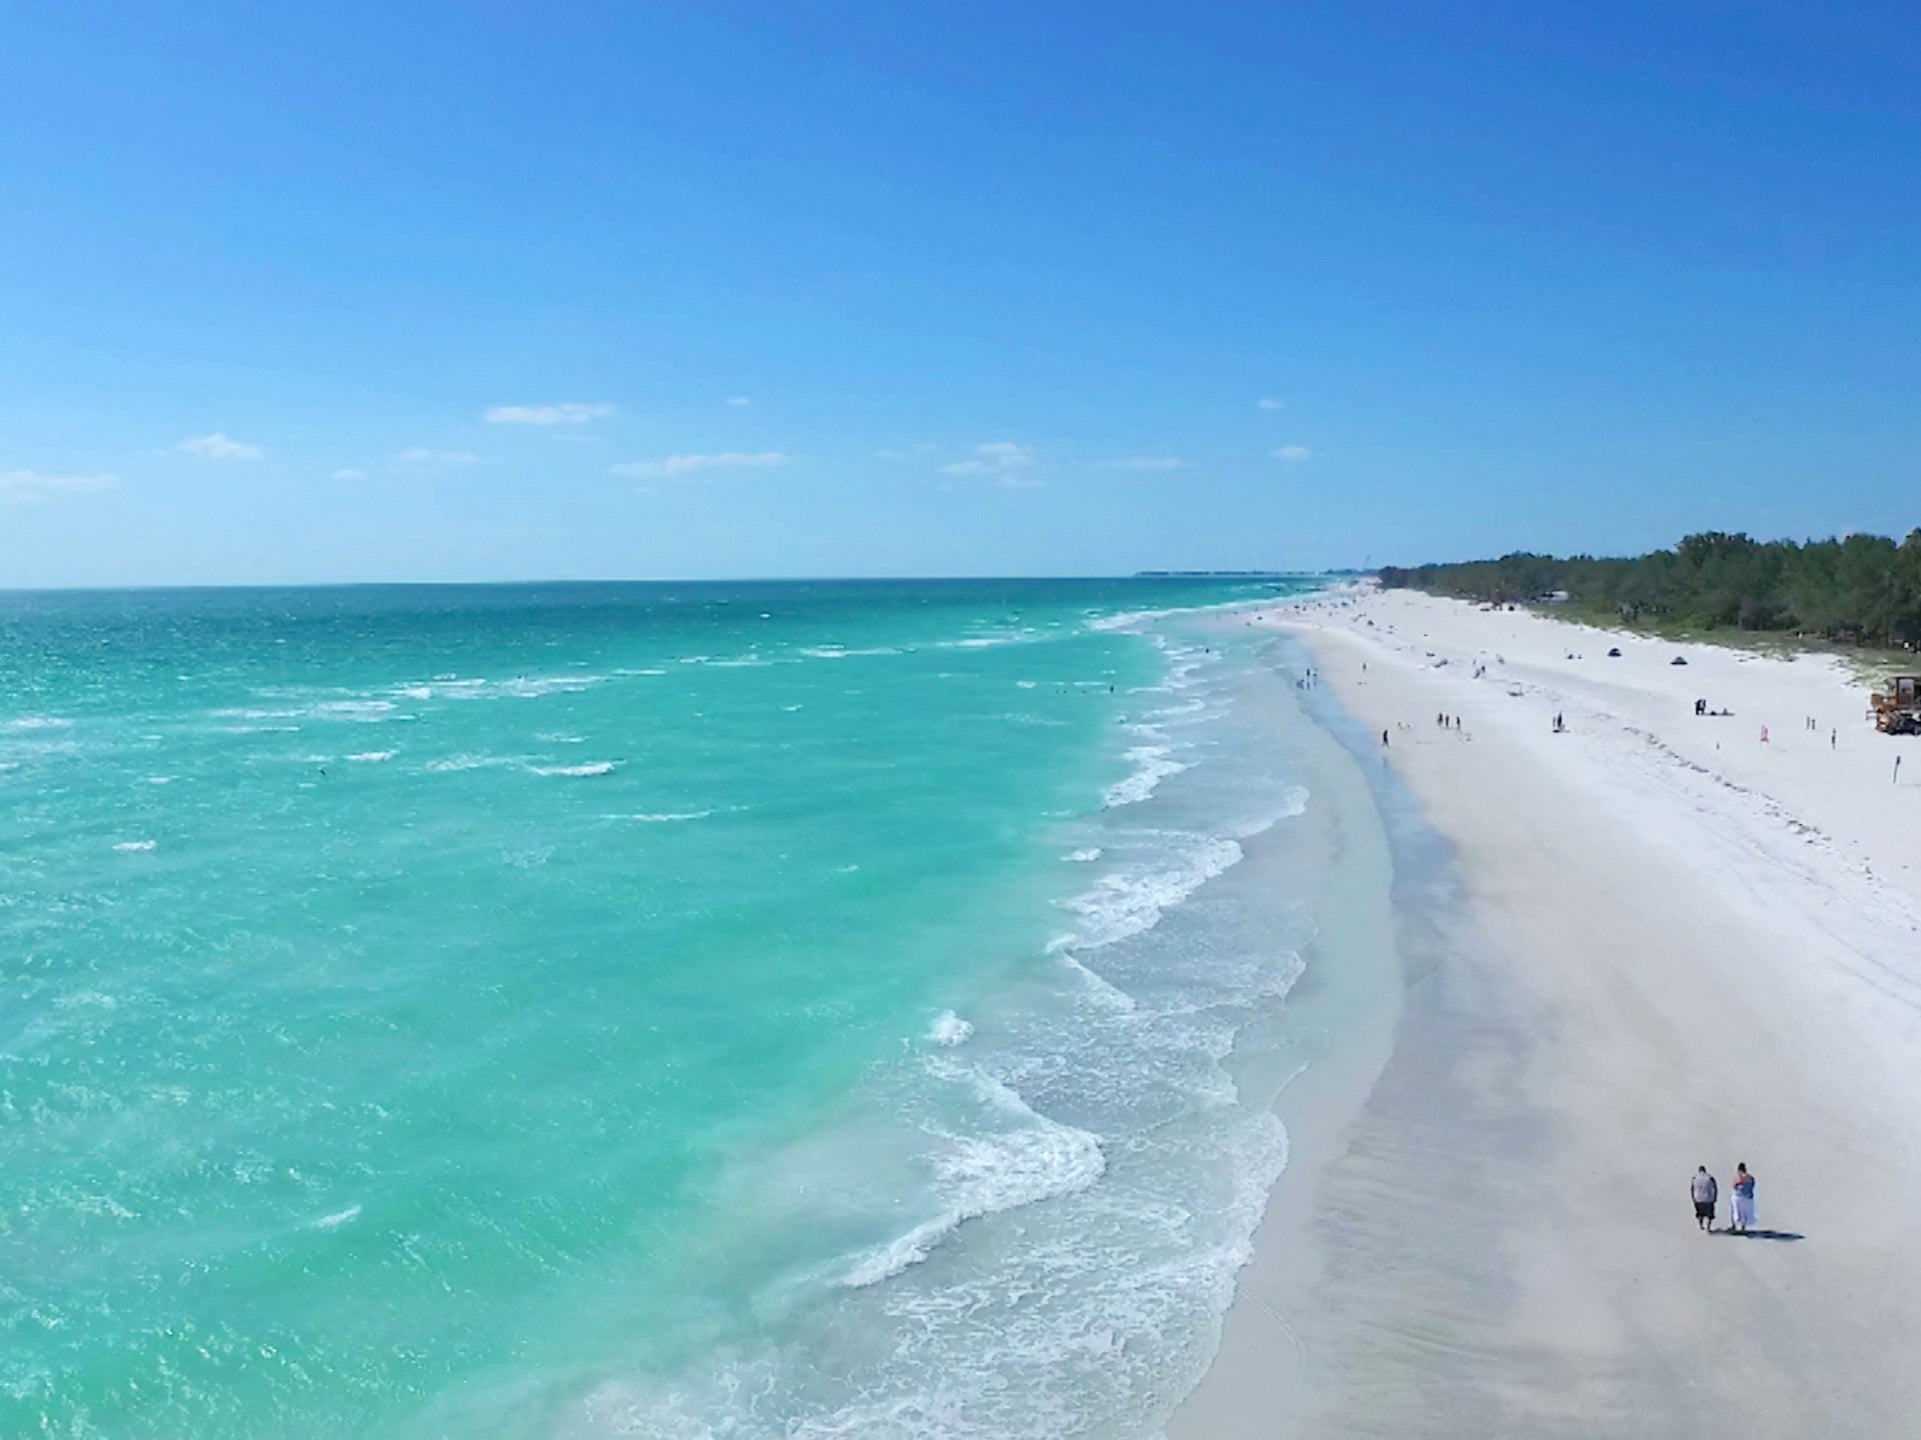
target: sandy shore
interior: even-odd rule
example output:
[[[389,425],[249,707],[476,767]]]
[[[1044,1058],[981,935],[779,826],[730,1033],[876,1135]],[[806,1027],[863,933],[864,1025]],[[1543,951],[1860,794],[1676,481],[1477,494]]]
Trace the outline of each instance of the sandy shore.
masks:
[[[1407,1003],[1385,1066],[1360,1109],[1292,1162],[1227,1319],[1217,1362],[1169,1426],[1177,1440],[1281,1436],[1864,1436],[1920,1433],[1921,1247],[1907,1213],[1921,1175],[1921,742],[1876,736],[1864,720],[1865,692],[1835,663],[1657,643],[1404,593],[1366,593],[1280,610],[1265,619],[1303,638],[1326,685],[1373,735],[1363,765],[1391,765],[1453,848],[1458,904],[1444,907],[1440,934],[1405,953]],[[1703,1162],[1726,1182],[1740,1159],[1758,1174],[1762,1238],[1702,1237],[1688,1212],[1686,1179]],[[1696,718],[1696,698],[1732,716]]]

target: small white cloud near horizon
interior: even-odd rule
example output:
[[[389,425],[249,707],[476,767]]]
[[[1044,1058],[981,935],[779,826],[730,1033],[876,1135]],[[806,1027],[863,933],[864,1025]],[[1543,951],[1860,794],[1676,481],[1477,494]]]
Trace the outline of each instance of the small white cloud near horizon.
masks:
[[[359,480],[366,478],[365,472],[355,468],[344,468],[333,471],[331,476],[332,480],[341,481]]]
[[[1270,452],[1271,457],[1287,462],[1296,463],[1308,461],[1315,457],[1312,448],[1296,444],[1290,444],[1278,448]]]
[[[723,401],[728,407],[743,408],[750,406],[752,402],[749,397],[736,395],[728,397]]]
[[[1277,411],[1285,408],[1285,402],[1277,398],[1263,397],[1255,402],[1257,408],[1264,411]]]
[[[612,403],[560,402],[551,404],[492,406],[483,413],[484,422],[494,424],[521,424],[543,426],[582,424],[614,414],[616,408]]]
[[[654,460],[627,462],[610,467],[613,473],[626,476],[680,477],[711,470],[755,469],[776,467],[791,463],[794,457],[781,452],[768,451],[753,453],[727,452],[673,455]]]
[[[974,446],[973,458],[940,466],[940,473],[961,476],[976,475],[996,478],[1000,484],[1013,488],[1032,488],[1044,483],[1025,474],[1036,462],[1032,447],[1008,441],[1000,441]]]
[[[395,453],[392,458],[397,462],[414,465],[466,465],[479,463],[482,457],[472,452],[443,450],[425,447],[411,447]]]
[[[1188,461],[1174,457],[1161,457],[1144,456],[1099,462],[1097,468],[1123,471],[1142,472],[1165,471],[1188,468]]]
[[[0,499],[15,502],[31,502],[41,500],[55,494],[94,491],[112,488],[116,477],[105,473],[86,475],[56,475],[21,469],[0,472]]]
[[[265,451],[260,447],[235,440],[218,431],[208,435],[183,440],[175,447],[180,451],[205,459],[250,461],[262,458]]]

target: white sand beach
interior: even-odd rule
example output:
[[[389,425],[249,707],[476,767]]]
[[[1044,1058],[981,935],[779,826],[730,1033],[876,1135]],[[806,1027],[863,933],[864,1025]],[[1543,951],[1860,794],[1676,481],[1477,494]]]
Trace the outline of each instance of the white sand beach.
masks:
[[[1390,764],[1452,847],[1458,898],[1441,935],[1404,947],[1408,998],[1391,1054],[1360,1109],[1295,1152],[1227,1319],[1216,1363],[1169,1428],[1184,1440],[1279,1436],[1887,1436],[1921,1433],[1921,1243],[1910,1220],[1921,1175],[1921,739],[1878,736],[1865,719],[1866,691],[1838,661],[1661,642],[1413,594],[1361,589],[1264,615],[1304,639],[1327,686],[1375,738],[1364,764]],[[1727,1188],[1737,1160],[1759,1176],[1759,1238],[1702,1237],[1689,1213],[1687,1179],[1704,1162]],[[1728,716],[1696,717],[1697,698]]]

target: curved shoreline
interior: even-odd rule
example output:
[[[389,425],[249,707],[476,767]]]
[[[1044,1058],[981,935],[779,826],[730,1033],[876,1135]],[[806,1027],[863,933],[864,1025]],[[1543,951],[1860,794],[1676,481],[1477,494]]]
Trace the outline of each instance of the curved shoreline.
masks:
[[[1463,905],[1413,984],[1384,1069],[1313,1177],[1299,1158],[1278,1188],[1211,1370],[1168,1427],[1175,1440],[1271,1436],[1691,1436],[1721,1430],[1785,1437],[1899,1434],[1921,1395],[1898,1338],[1915,1332],[1921,1256],[1892,1200],[1914,1183],[1920,1130],[1903,1041],[1920,1032],[1913,893],[1884,837],[1898,834],[1860,768],[1886,758],[1853,735],[1784,749],[1794,717],[1847,705],[1847,688],[1821,667],[1706,653],[1669,675],[1665,655],[1596,670],[1570,627],[1418,597],[1366,595],[1313,602],[1271,617],[1305,642],[1345,710],[1388,744],[1386,757],[1453,848]],[[1728,1172],[1739,1157],[1763,1174],[1763,1216],[1781,1240],[1733,1245],[1702,1239],[1684,1212],[1684,1180],[1698,1162]],[[1742,709],[1781,708],[1772,752],[1718,752],[1728,734],[1687,730],[1676,684],[1740,694]]]

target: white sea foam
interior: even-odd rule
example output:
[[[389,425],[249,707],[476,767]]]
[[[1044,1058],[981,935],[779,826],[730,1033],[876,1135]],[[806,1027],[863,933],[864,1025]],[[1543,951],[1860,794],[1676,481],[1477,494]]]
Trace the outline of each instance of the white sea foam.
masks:
[[[8,728],[23,731],[28,731],[70,728],[73,723],[71,719],[56,716],[40,715],[29,715],[10,720]]]
[[[1173,747],[1165,744],[1157,745],[1149,744],[1128,749],[1125,756],[1137,766],[1132,774],[1107,788],[1103,798],[1105,805],[1110,808],[1139,803],[1150,797],[1164,779],[1187,770],[1190,766],[1171,758]]]
[[[377,723],[389,719],[397,708],[392,701],[372,699],[355,699],[318,703],[305,713],[313,718],[361,723]]]
[[[1121,612],[1112,615],[1090,617],[1085,622],[1088,629],[1100,632],[1130,630],[1150,622],[1163,621],[1172,617],[1207,614],[1226,614],[1244,610],[1256,610],[1273,603],[1277,596],[1264,599],[1243,599],[1207,605]]]
[[[973,1034],[974,1028],[972,1024],[958,1016],[953,1010],[946,1010],[931,1024],[927,1037],[932,1043],[951,1048],[964,1044]]]
[[[715,812],[711,809],[698,811],[642,813],[609,815],[602,818],[610,820],[649,824],[659,824],[695,821],[711,817]]]
[[[1003,723],[1039,728],[1066,728],[1073,722],[1066,719],[1027,712],[1001,712],[992,718]]]
[[[397,751],[391,750],[371,751],[348,754],[345,758],[348,762],[363,763],[385,763],[395,758]]]
[[[822,659],[839,659],[895,655],[903,653],[898,647],[880,646],[860,648],[852,648],[835,645],[802,647],[798,653],[809,658]]]
[[[1152,711],[1151,715],[1155,721],[1167,723],[1198,715],[1208,710],[1207,702],[1199,698],[1190,698],[1178,704],[1160,708]]]
[[[451,756],[427,761],[424,768],[430,772],[443,773],[455,773],[484,768],[492,768],[511,765],[517,762],[511,758],[481,754],[459,753]]]
[[[85,1009],[114,1010],[119,1007],[119,1002],[114,996],[103,991],[88,989],[60,994],[52,1001],[55,1007],[61,1009]]]
[[[1270,820],[1254,829],[1240,832],[1240,838],[1248,838],[1282,819],[1297,817],[1305,813],[1311,796],[1310,790],[1303,786],[1291,786],[1281,807]]]
[[[606,677],[593,674],[539,677],[518,677],[501,685],[503,693],[518,698],[538,698],[557,693],[574,693],[588,689],[602,682]]]
[[[530,772],[541,776],[554,777],[588,777],[604,775],[616,769],[619,762],[611,761],[599,761],[567,766],[529,766]]]
[[[1092,846],[1079,848],[1071,852],[1065,857],[1068,861],[1076,863],[1089,863],[1099,859],[1104,852],[1101,847]]]
[[[310,712],[299,709],[248,707],[218,708],[209,712],[215,718],[250,721],[300,718]]]
[[[983,634],[977,634],[932,642],[928,648],[943,650],[981,650],[1041,642],[1051,638],[1047,631],[1029,626],[1001,629]]]
[[[485,679],[473,678],[463,679],[450,675],[436,678],[430,693],[437,699],[458,701],[483,699],[489,693],[489,684]]]
[[[175,777],[166,775],[156,775],[147,777],[147,783],[154,785],[165,785],[171,783]]]
[[[1052,949],[1097,948],[1117,943],[1154,927],[1165,913],[1210,880],[1226,872],[1243,857],[1241,846],[1233,839],[1193,835],[1166,860],[1143,868],[1117,870],[1102,877],[1093,888],[1067,902],[1067,907],[1082,918],[1076,934],[1056,942]]]
[[[361,1205],[355,1204],[345,1209],[311,1221],[308,1228],[319,1229],[331,1229],[347,1224],[359,1217],[362,1212]]]
[[[883,1281],[926,1259],[935,1247],[967,1221],[1079,1192],[1094,1184],[1105,1170],[1105,1159],[1096,1135],[1039,1115],[1010,1087],[976,1067],[929,1059],[930,1074],[969,1087],[1004,1128],[973,1134],[936,1132],[941,1143],[929,1161],[942,1210],[891,1241],[860,1256],[841,1276],[841,1285],[860,1289]]]
[[[148,840],[125,841],[114,844],[112,848],[117,852],[126,853],[132,853],[152,851],[156,848],[156,841]]]

